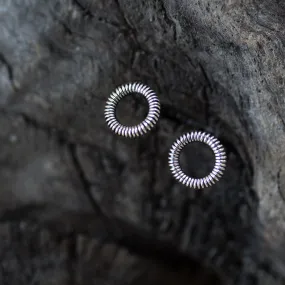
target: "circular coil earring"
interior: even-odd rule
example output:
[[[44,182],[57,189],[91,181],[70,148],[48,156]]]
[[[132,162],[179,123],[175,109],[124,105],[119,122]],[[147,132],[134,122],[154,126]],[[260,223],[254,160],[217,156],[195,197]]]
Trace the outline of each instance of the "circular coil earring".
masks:
[[[171,148],[169,154],[169,165],[172,173],[176,180],[189,187],[199,189],[211,186],[220,179],[225,169],[226,163],[226,154],[224,148],[219,141],[219,140],[209,134],[202,132],[196,132],[187,133],[178,138],[174,143]],[[210,174],[203,178],[193,178],[185,174],[182,170],[179,162],[179,158],[182,150],[185,146],[192,142],[202,142],[206,144],[211,148],[214,153],[215,157],[215,164],[213,169]]]
[[[126,137],[134,138],[143,135],[149,131],[154,127],[158,120],[160,113],[160,104],[155,92],[148,87],[142,84],[138,83],[129,83],[131,84],[126,84],[119,87],[114,91],[111,94],[106,104],[105,111],[105,118],[108,125],[116,134]],[[137,93],[145,97],[148,103],[149,107],[148,114],[144,121],[137,125],[132,127],[123,125],[119,123],[116,117],[116,109],[117,105],[122,98],[133,93]]]

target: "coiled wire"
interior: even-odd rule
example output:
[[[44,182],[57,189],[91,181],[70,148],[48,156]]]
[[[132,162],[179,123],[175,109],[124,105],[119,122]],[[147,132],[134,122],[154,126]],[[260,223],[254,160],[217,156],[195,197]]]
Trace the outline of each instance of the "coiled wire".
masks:
[[[204,132],[196,132],[187,133],[178,138],[174,143],[171,148],[169,154],[169,163],[170,169],[172,173],[176,180],[187,186],[191,188],[203,188],[211,186],[218,181],[223,174],[226,166],[226,154],[224,148],[221,144],[218,139]],[[179,158],[182,150],[185,146],[192,142],[202,142],[208,145],[213,150],[215,157],[215,164],[213,169],[210,174],[203,178],[193,178],[185,174],[182,170],[179,162]]]
[[[104,112],[106,121],[111,130],[117,134],[126,137],[134,138],[143,135],[149,131],[154,127],[158,120],[160,113],[160,104],[158,99],[154,91],[153,91],[147,86],[140,83],[130,83],[121,86],[115,89],[111,94],[107,101]],[[143,95],[146,99],[149,105],[149,109],[148,114],[144,121],[137,125],[132,127],[123,125],[119,123],[116,117],[116,107],[119,102],[123,97],[133,93],[137,93]]]

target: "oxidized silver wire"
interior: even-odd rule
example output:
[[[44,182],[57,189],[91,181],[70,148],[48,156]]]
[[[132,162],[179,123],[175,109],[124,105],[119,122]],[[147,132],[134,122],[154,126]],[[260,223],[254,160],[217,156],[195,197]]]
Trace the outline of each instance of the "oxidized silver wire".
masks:
[[[218,181],[223,174],[226,166],[226,154],[224,148],[218,139],[209,134],[202,132],[196,132],[187,133],[178,138],[174,143],[171,148],[169,154],[169,163],[170,169],[172,173],[176,180],[189,187],[198,189],[207,187],[211,186]],[[215,164],[213,169],[210,174],[203,178],[193,178],[185,174],[182,170],[179,162],[179,158],[182,150],[185,146],[192,142],[202,142],[208,145],[213,150],[215,157]]]
[[[117,88],[111,94],[107,101],[104,114],[105,114],[105,118],[108,125],[116,134],[123,136],[132,138],[137,137],[143,135],[149,131],[154,127],[158,120],[160,113],[160,104],[158,99],[154,91],[152,91],[149,87],[139,83],[130,83],[121,86]],[[123,97],[133,93],[137,93],[143,95],[146,99],[148,103],[149,109],[148,114],[144,121],[139,124],[135,126],[125,126],[119,123],[116,117],[116,107],[119,102]]]

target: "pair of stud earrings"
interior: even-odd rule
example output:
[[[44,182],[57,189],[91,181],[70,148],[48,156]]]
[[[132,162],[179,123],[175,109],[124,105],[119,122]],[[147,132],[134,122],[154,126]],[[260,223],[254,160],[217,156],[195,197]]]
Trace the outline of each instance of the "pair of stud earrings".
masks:
[[[179,137],[173,144],[169,152],[169,166],[172,173],[176,180],[185,185],[191,188],[197,188],[199,189],[211,186],[219,180],[223,174],[226,164],[226,154],[224,148],[217,138],[204,132],[198,131],[187,133]],[[142,136],[152,129],[156,124],[160,115],[160,103],[158,98],[154,91],[147,86],[139,83],[131,83],[120,86],[113,91],[107,101],[105,108],[105,117],[107,124],[113,132],[114,132],[118,135],[131,138]],[[180,155],[184,147],[191,142],[201,142],[206,144],[211,148],[214,153],[215,159],[215,164],[213,170],[206,177],[200,178],[193,178],[187,175],[183,172],[179,162]],[[116,117],[116,107],[120,100],[127,95],[137,93],[145,97],[149,106],[148,116],[139,124],[135,126],[125,126],[119,123]]]

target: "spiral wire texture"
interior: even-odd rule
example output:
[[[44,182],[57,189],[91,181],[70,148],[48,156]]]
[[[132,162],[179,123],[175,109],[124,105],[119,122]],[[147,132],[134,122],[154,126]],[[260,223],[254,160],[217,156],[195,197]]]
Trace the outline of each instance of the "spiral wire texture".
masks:
[[[152,91],[149,87],[144,85],[140,83],[130,83],[121,86],[115,89],[111,94],[107,101],[104,114],[108,126],[117,134],[122,136],[131,138],[138,137],[145,134],[153,128],[157,122],[160,114],[160,104],[158,99],[154,91]],[[148,102],[149,108],[148,114],[146,118],[139,124],[135,126],[125,126],[119,123],[116,117],[116,109],[117,105],[122,98],[133,93],[137,93],[144,96]]]
[[[170,169],[175,179],[188,187],[193,188],[197,188],[199,189],[211,186],[217,182],[222,176],[226,166],[226,154],[224,148],[217,138],[214,137],[209,134],[202,132],[196,132],[187,133],[178,138],[174,143],[171,148],[169,154],[169,163]],[[192,142],[202,142],[206,144],[211,148],[214,153],[215,157],[215,164],[213,169],[210,174],[203,178],[193,178],[185,174],[182,170],[179,162],[179,158],[182,150],[185,146]]]

